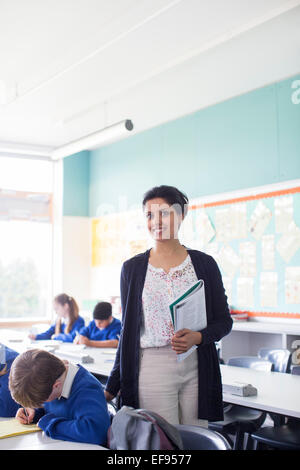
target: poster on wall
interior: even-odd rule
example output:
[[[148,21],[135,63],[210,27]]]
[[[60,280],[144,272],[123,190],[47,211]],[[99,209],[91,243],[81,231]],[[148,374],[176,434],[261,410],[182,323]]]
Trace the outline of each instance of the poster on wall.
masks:
[[[257,240],[261,239],[272,217],[272,213],[268,207],[261,201],[257,205],[251,217],[249,225],[249,230],[252,236]]]
[[[300,266],[296,266],[292,267],[287,267],[285,270],[285,293],[286,303],[289,304],[300,304]]]
[[[277,301],[278,283],[278,274],[275,272],[262,272],[260,275],[260,302],[262,307],[277,307],[278,305]]]
[[[263,271],[271,271],[275,270],[275,236],[272,234],[268,235],[264,235],[262,238],[261,243],[261,247],[262,267]]]
[[[291,314],[300,320],[300,180],[299,185],[291,188],[268,191],[268,187],[258,193],[252,193],[234,199],[230,193],[228,200],[214,202],[211,197],[208,203],[199,199],[190,202],[190,209],[179,234],[181,243],[190,248],[197,249],[211,255],[216,261],[220,269],[228,301],[233,310],[247,310],[249,317],[264,316],[264,311],[269,319],[273,316],[286,318]],[[130,213],[111,214],[92,220],[92,267],[114,266],[120,267],[125,260],[148,249],[152,244],[142,214],[137,211]]]
[[[294,221],[293,212],[294,214],[293,205],[293,195],[284,196],[275,198],[274,202],[275,212],[275,225],[276,233],[284,233],[287,229],[290,223]]]
[[[257,272],[256,267],[256,246],[255,242],[241,242],[239,245],[240,270],[240,275],[243,277],[255,277]]]

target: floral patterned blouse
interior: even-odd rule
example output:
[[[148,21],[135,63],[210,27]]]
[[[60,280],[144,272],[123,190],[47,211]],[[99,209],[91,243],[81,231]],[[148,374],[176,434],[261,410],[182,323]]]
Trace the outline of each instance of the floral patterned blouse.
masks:
[[[160,347],[170,344],[174,331],[169,309],[169,305],[197,281],[197,277],[189,254],[179,266],[171,268],[168,274],[161,268],[157,268],[148,263],[148,265],[143,292],[142,297],[144,320],[144,324],[141,333],[140,344],[141,348]]]

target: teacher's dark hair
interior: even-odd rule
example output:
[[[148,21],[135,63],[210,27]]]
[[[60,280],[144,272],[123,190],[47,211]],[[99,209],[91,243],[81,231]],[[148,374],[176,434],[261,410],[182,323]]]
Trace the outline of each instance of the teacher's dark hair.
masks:
[[[165,200],[169,205],[179,209],[177,211],[181,210],[181,215],[185,216],[188,210],[188,206],[189,202],[188,197],[183,192],[179,191],[176,187],[164,185],[154,187],[149,190],[144,194],[143,203],[143,207],[145,206],[146,202],[152,199],[157,198],[161,198]]]

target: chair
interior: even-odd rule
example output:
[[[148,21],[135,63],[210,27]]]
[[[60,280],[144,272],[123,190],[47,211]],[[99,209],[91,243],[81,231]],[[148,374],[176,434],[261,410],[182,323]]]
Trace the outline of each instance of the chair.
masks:
[[[240,367],[251,368],[256,370],[267,371],[272,371],[274,370],[274,366],[272,362],[268,360],[264,359],[254,356],[239,356],[237,357],[233,357],[228,359],[228,365]]]
[[[274,364],[274,371],[276,372],[289,373],[290,371],[291,361],[292,355],[290,351],[286,349],[275,349],[261,348],[258,352],[258,357],[262,359],[270,361]]]
[[[238,405],[227,406],[224,410],[224,421],[209,422],[209,429],[216,431],[224,435],[229,442],[232,442],[228,434],[232,434],[235,436],[233,444],[233,450],[239,450],[244,448],[244,438],[246,433],[248,436],[246,447],[249,448],[252,444],[250,434],[260,428],[265,420],[267,413],[262,411],[249,408]],[[242,367],[250,368],[258,370],[270,371],[274,368],[272,363],[256,357],[257,356],[241,356],[228,359],[228,365]]]
[[[270,426],[262,428],[252,433],[251,436],[252,440],[254,440],[254,449],[261,449],[267,447],[284,450],[300,450],[300,419],[296,418],[288,418],[287,423],[280,426]],[[292,375],[300,375],[300,366],[294,366],[291,371]]]
[[[289,350],[285,349],[279,349],[261,348],[258,352],[258,357],[263,359],[268,360],[274,364],[274,371],[282,373],[290,373],[292,354]],[[273,413],[269,413],[269,414],[275,425],[279,425],[284,424],[284,416]]]
[[[113,402],[115,401],[111,401],[107,403],[107,404],[108,411],[110,418],[111,423],[113,419],[118,410],[117,407],[117,405]]]
[[[296,365],[298,366],[292,366],[291,369],[291,373],[294,375],[300,375],[300,366]]]
[[[176,426],[179,431],[183,442],[184,450],[231,450],[231,446],[225,438],[225,437],[218,433],[203,427],[190,425],[178,425]]]

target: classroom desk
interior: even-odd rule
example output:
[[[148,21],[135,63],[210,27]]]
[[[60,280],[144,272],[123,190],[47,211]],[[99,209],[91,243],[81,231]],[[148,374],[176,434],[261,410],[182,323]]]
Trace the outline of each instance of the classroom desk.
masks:
[[[270,413],[275,413],[291,417],[300,418],[300,376],[276,372],[269,372],[259,371],[247,368],[238,367],[225,365],[221,365],[222,384],[230,384],[236,381],[248,383],[252,384],[258,391],[257,396],[242,397],[226,393],[223,393],[223,400],[226,402],[266,411]]]
[[[300,376],[275,372],[268,372],[258,371],[251,369],[224,365],[220,365],[223,384],[229,384],[235,381],[250,383],[257,388],[258,392],[257,396],[247,397],[241,397],[231,394],[223,393],[223,400],[226,402],[293,417],[300,418]],[[109,375],[114,363],[116,349],[92,348],[87,347],[81,350],[81,351],[93,357],[94,363],[81,364],[94,374],[106,377]],[[31,347],[42,347],[44,343],[41,341],[31,343],[27,340],[21,341],[21,335],[19,341],[10,341],[7,332],[3,335],[0,330],[0,341],[16,351],[21,352]],[[67,351],[75,352],[80,355],[80,348],[70,343],[61,343],[55,351],[56,355],[74,362],[80,363],[80,361],[68,356]]]
[[[0,439],[0,450],[107,450],[106,448],[96,445],[84,443],[77,443],[53,439],[49,438],[43,431],[24,435],[11,437],[10,438]],[[81,363],[80,361],[70,357],[65,353],[71,352],[79,355],[82,353],[91,355],[96,362],[89,364],[81,364],[93,373],[104,375],[109,375],[114,362],[114,357],[117,350],[110,349],[106,351],[98,350],[95,348],[81,348],[71,343],[58,343],[60,353],[56,354],[63,359],[67,359],[73,362]],[[21,333],[10,330],[0,330],[0,342],[4,344],[8,347],[20,353],[24,352],[29,348],[43,348],[50,341],[40,341],[32,342]],[[0,420],[5,420],[10,418],[0,418]],[[54,353],[58,352],[57,348]]]
[[[76,362],[80,364],[88,370],[93,374],[109,377],[111,371],[114,364],[117,349],[113,348],[102,348],[86,347],[83,349],[78,345],[64,343],[53,353],[62,359],[66,359],[72,362]],[[76,356],[80,357],[80,354],[84,354],[89,356],[93,358],[95,362],[89,363],[83,363],[79,361],[81,360],[76,360]],[[74,354],[74,358],[71,356]]]
[[[46,435],[43,431],[28,434],[6,438],[0,439],[0,450],[109,450],[99,445],[83,443],[78,443],[67,441],[52,439]],[[1,421],[9,419],[10,418],[0,418]]]
[[[48,350],[62,359],[66,359],[72,362],[81,364],[83,366],[92,373],[103,376],[109,376],[111,370],[113,366],[117,349],[115,348],[101,348],[87,347],[83,345],[76,345],[72,343],[64,343],[59,341],[51,340],[30,341],[25,333],[11,330],[0,330],[0,343],[4,344],[8,347],[20,353],[24,352],[30,348],[39,348]],[[90,363],[83,363],[80,359],[81,354],[87,355],[93,358],[94,362]],[[50,346],[51,344],[55,345],[55,348]]]

